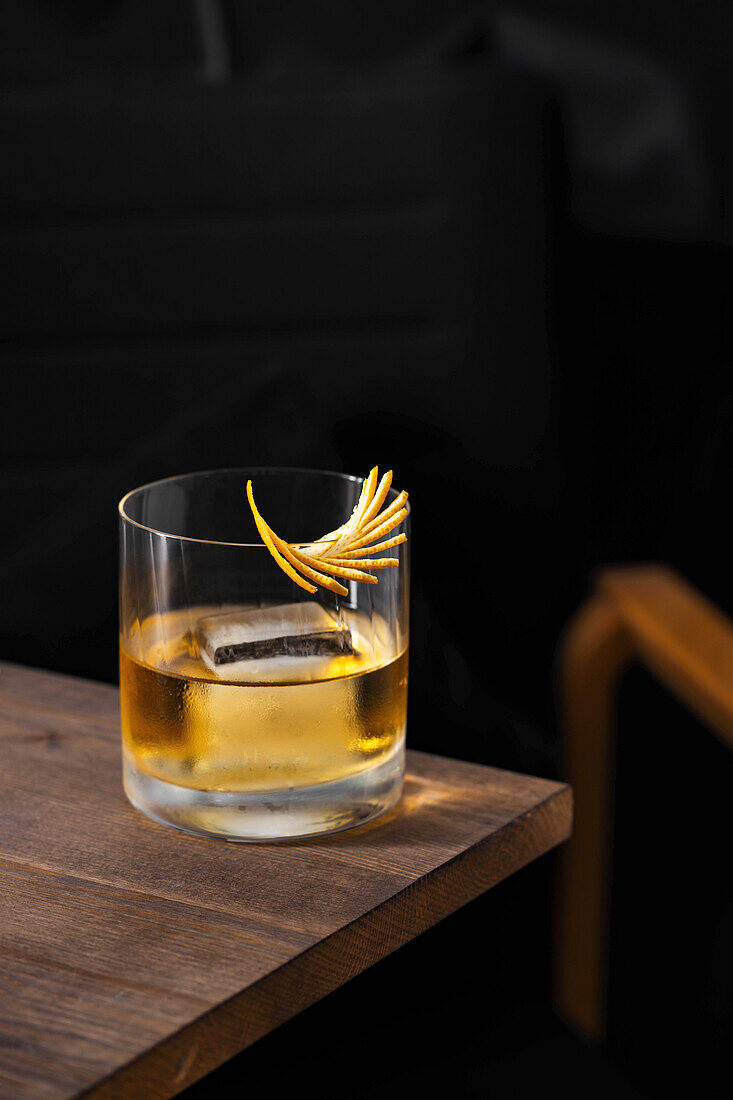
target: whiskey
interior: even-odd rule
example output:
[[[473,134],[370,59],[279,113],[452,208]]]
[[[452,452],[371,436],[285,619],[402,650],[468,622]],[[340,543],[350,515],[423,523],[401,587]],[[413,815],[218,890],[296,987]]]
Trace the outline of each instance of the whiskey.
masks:
[[[297,655],[213,666],[201,656],[195,624],[211,613],[211,608],[193,608],[152,618],[134,628],[119,646],[123,748],[138,770],[154,778],[194,790],[232,792],[280,792],[346,778],[382,763],[403,745],[406,717],[408,648],[398,650],[383,619],[344,609],[341,614],[351,636],[349,653]]]

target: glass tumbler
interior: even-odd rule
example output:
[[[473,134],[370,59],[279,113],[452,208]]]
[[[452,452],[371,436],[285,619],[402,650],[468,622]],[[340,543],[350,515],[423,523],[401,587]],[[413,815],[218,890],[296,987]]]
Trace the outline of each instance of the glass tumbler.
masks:
[[[311,596],[282,571],[261,541],[245,493],[251,477],[258,510],[270,526],[287,542],[309,543],[347,521],[359,497],[364,480],[337,473],[294,469],[254,468],[199,472],[165,479],[133,490],[120,501],[120,675],[124,787],[131,803],[156,821],[194,833],[243,841],[264,841],[309,836],[345,829],[375,817],[398,801],[403,780],[408,667],[409,541],[387,551],[400,565],[376,572],[377,585],[347,580],[348,597],[320,588]],[[409,533],[409,514],[392,534]]]

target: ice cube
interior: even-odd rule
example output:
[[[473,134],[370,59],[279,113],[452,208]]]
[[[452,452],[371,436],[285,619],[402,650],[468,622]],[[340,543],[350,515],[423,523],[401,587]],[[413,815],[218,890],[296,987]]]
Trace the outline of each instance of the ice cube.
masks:
[[[336,656],[353,652],[351,632],[315,601],[253,609],[239,610],[208,616],[198,621],[197,638],[202,658],[213,668],[242,661],[267,659],[277,657]]]

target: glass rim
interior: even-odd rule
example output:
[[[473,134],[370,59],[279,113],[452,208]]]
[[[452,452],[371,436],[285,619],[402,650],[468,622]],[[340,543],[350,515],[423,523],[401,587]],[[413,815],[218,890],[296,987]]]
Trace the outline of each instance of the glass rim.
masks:
[[[136,494],[155,487],[189,478],[202,477],[218,474],[260,473],[267,474],[311,474],[335,477],[342,480],[362,484],[366,481],[365,477],[325,469],[285,466],[245,466],[243,467],[225,467],[192,471],[153,480],[130,490],[122,496],[118,503],[118,513],[122,521],[158,537],[205,545],[234,547],[244,549],[267,549],[265,542],[236,542],[212,539],[204,539],[163,531],[137,521],[126,513],[125,505]],[[409,500],[404,504],[407,511],[406,520],[410,515],[411,509]],[[388,495],[397,494],[397,490],[391,487]]]

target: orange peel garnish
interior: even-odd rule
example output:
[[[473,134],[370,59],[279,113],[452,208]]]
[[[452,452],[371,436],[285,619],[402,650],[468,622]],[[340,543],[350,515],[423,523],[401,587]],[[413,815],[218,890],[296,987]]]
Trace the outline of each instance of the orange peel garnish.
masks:
[[[407,535],[402,533],[392,538],[384,541],[375,545],[369,546],[369,553],[373,553],[392,548],[407,541]],[[364,553],[364,549],[355,549],[357,550],[346,551],[341,553],[340,557],[344,559],[356,558],[360,556]]]
[[[335,566],[358,567],[359,569],[368,568],[376,569],[397,567],[399,564],[399,559],[393,558],[368,558],[351,560],[347,558],[325,558],[322,563]],[[376,578],[357,578],[360,579],[366,579],[373,583],[376,583]]]
[[[374,542],[397,527],[407,515],[406,502],[409,495],[402,490],[391,504],[380,512],[392,484],[392,470],[387,471],[378,483],[378,468],[374,467],[364,482],[360,496],[350,518],[340,527],[310,544],[287,543],[277,535],[260,514],[255,504],[251,479],[247,483],[247,496],[260,536],[279,567],[298,585],[310,593],[316,593],[318,584],[340,595],[348,595],[348,589],[335,578],[376,585],[377,578],[364,571],[398,567],[399,558],[375,558],[371,555],[404,543],[407,537],[404,532],[382,542]]]

